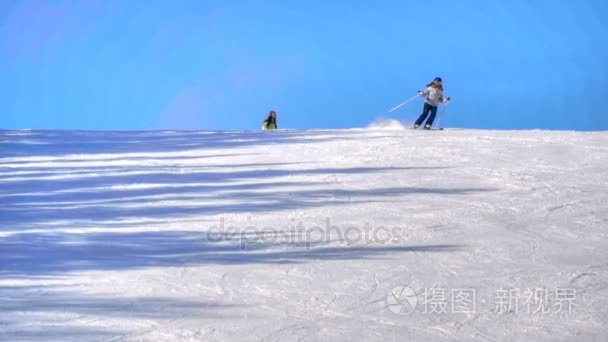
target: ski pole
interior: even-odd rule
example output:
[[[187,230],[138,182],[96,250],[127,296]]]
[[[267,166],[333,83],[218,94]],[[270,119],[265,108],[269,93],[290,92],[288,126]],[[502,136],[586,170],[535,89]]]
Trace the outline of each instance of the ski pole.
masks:
[[[406,104],[412,101],[418,97],[420,95],[415,95],[415,96],[407,100],[392,108],[387,112],[390,113],[400,108]]]
[[[439,124],[442,116],[445,112],[449,103],[450,102],[447,102],[444,107],[443,107],[441,112],[439,114],[437,120],[437,124],[436,122],[435,127],[439,127]]]

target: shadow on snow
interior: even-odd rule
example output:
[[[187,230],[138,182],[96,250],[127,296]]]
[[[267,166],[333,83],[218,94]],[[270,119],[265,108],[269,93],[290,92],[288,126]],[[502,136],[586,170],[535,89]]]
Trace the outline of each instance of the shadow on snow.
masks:
[[[202,231],[164,231],[124,232],[131,225],[141,227],[148,223],[184,222],[200,223],[202,216],[275,212],[295,209],[318,208],[363,203],[383,203],[409,194],[460,195],[493,190],[478,188],[428,188],[422,187],[350,188],[336,180],[342,174],[393,174],[418,170],[433,172],[447,167],[369,167],[289,169],[296,164],[314,164],[310,161],[300,163],[218,164],[205,160],[215,157],[236,157],[244,155],[229,149],[251,146],[290,143],[315,143],[360,139],[357,132],[341,131],[213,132],[178,132],[0,131],[0,177],[0,231],[11,231],[0,239],[0,279],[52,279],[86,271],[129,270],[157,267],[180,267],[204,265],[294,264],[320,260],[364,260],[398,258],[405,253],[438,253],[458,251],[465,246],[443,244],[408,246],[400,244],[351,245],[265,240],[262,232],[248,232],[253,235],[222,235],[220,239],[212,239]],[[11,313],[30,314],[60,312],[76,320],[83,316],[139,317],[153,319],[169,319],[173,317],[218,315],[218,309],[230,306],[223,303],[188,302],[165,298],[111,298],[77,293],[64,288],[0,285],[0,325],[19,326],[19,321]],[[71,328],[62,323],[51,328],[27,327],[6,332],[3,337],[27,339],[106,339],[125,333]],[[95,154],[106,154],[102,162],[138,161],[160,161],[161,166],[78,166],[78,162],[95,160]],[[195,166],[187,168],[186,174],[171,165],[172,159],[184,161],[189,158],[202,160]],[[111,156],[116,153],[191,152],[197,155]],[[84,228],[88,227],[114,228],[103,232],[83,230],[80,234],[61,232],[55,228]],[[48,168],[37,166],[33,157],[52,157],[53,166]],[[225,149],[226,152],[208,154],[204,149]],[[122,219],[133,219],[136,223],[113,223]],[[47,323],[53,327],[52,314]]]

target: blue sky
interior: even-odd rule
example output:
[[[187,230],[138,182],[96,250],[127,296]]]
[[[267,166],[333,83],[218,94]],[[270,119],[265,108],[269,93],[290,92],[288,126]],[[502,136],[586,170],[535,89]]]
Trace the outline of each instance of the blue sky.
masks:
[[[600,0],[555,1],[551,0],[385,1],[324,0],[294,1],[254,1],[208,0],[188,1],[142,0],[22,1],[0,0],[0,128],[99,129],[258,129],[269,108],[277,110],[281,128],[339,128],[362,127],[381,116],[413,121],[423,107],[420,99],[389,115],[385,111],[413,95],[435,76],[442,76],[447,94],[454,99],[442,116],[442,126],[507,129],[552,129],[607,130],[608,122],[605,101],[608,91],[608,2]]]

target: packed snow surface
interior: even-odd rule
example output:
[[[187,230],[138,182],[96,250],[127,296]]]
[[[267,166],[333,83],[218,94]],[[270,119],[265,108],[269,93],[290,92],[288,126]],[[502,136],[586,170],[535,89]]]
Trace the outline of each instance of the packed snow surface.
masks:
[[[397,122],[384,121],[364,129],[193,132],[170,131],[107,132],[18,130],[0,132],[0,340],[13,341],[454,341],[603,341],[608,340],[608,132],[440,130],[436,131],[407,130]]]

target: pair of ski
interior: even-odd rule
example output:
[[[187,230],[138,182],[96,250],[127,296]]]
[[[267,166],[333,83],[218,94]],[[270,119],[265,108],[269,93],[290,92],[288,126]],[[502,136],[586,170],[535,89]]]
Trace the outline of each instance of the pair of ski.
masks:
[[[431,127],[433,128],[426,128],[420,127],[418,128],[412,127],[409,129],[414,130],[418,130],[427,131],[432,130],[430,131],[435,130],[444,130],[444,128],[443,127],[439,128]]]

